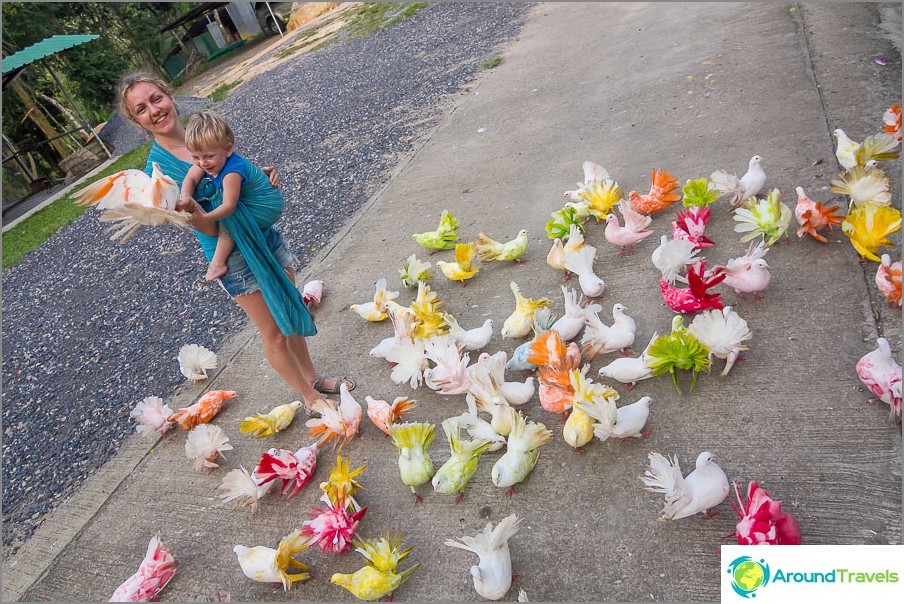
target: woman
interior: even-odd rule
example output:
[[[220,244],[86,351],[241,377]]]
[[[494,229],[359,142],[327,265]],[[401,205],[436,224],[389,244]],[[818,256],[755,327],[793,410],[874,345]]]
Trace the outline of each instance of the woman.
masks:
[[[342,381],[351,390],[356,384],[344,378],[320,378],[314,368],[304,337],[316,334],[316,327],[294,283],[294,258],[279,233],[273,227],[262,232],[250,217],[236,210],[236,220],[226,226],[236,241],[236,247],[227,262],[228,272],[219,280],[220,284],[245,312],[260,332],[268,360],[276,372],[302,396],[306,408],[310,409],[314,402],[323,397],[317,392],[338,393]],[[146,73],[137,73],[124,76],[119,85],[118,98],[122,114],[155,137],[145,170],[150,173],[152,162],[157,163],[164,172],[180,184],[191,165],[192,157],[185,145],[185,131],[180,120],[170,87],[157,77]],[[192,223],[202,248],[209,261],[216,246],[217,224],[205,216],[222,201],[213,197],[203,181],[196,190],[190,206],[185,209],[192,212]],[[273,186],[278,186],[278,176],[273,167],[263,168]]]

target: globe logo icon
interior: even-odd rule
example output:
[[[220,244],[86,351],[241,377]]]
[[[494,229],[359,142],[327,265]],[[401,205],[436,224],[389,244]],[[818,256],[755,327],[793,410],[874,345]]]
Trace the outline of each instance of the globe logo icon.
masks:
[[[770,570],[768,564],[763,560],[756,561],[748,556],[741,556],[732,561],[729,565],[727,571],[732,576],[732,588],[739,595],[745,598],[751,598],[756,597],[755,592],[759,589],[768,584],[770,577]]]

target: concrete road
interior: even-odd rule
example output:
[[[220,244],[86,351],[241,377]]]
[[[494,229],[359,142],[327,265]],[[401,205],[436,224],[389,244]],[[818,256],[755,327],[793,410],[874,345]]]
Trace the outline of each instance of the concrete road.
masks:
[[[540,4],[498,68],[485,72],[425,143],[351,222],[304,276],[325,279],[328,291],[317,316],[320,334],[309,343],[319,367],[357,379],[356,399],[411,396],[419,401],[413,419],[437,423],[464,410],[464,399],[392,384],[386,361],[368,357],[368,350],[392,332],[389,323],[365,323],[347,307],[368,300],[378,277],[386,277],[404,305],[414,296],[402,287],[396,272],[410,253],[424,254],[409,235],[434,228],[444,208],[459,218],[461,240],[472,241],[480,230],[502,241],[527,228],[531,241],[525,265],[486,264],[464,289],[437,274],[434,289],[463,326],[473,327],[490,317],[497,331],[486,350],[511,352],[519,342],[502,339],[498,331],[515,306],[507,284],[514,279],[529,297],[549,296],[562,314],[561,275],[547,266],[544,224],[580,176],[584,159],[603,164],[626,191],[648,189],[651,168],[668,168],[683,182],[721,169],[742,172],[753,153],[764,156],[769,188],[779,188],[791,208],[799,185],[820,201],[839,201],[826,190],[837,171],[831,130],[840,127],[858,139],[880,130],[883,110],[901,98],[901,57],[881,32],[876,4]],[[711,520],[697,516],[670,523],[657,522],[662,497],[643,490],[640,480],[650,451],[676,455],[687,473],[698,453],[711,450],[732,481],[756,480],[800,520],[805,544],[901,543],[901,433],[882,405],[869,404],[853,367],[883,333],[900,350],[900,310],[887,311],[872,285],[876,264],[862,264],[845,237],[836,232],[825,245],[793,236],[768,252],[773,278],[762,303],[740,301],[727,287],[719,289],[754,331],[746,357],[723,379],[719,360],[692,392],[678,395],[667,376],[642,382],[630,393],[618,383],[622,404],[650,394],[652,436],[624,442],[592,443],[576,454],[561,438],[562,420],[544,411],[535,397],[523,409],[554,432],[533,473],[511,498],[491,484],[489,472],[499,453],[485,455],[462,503],[422,488],[425,504],[415,507],[399,476],[392,443],[368,422],[346,450],[354,465],[367,463],[360,500],[369,509],[358,531],[368,537],[391,528],[404,529],[420,571],[396,593],[396,600],[478,600],[467,571],[476,558],[443,545],[444,539],[472,534],[514,512],[525,521],[510,545],[519,585],[533,601],[711,601],[719,598],[719,546],[734,529],[737,516],[726,501]],[[4,569],[4,599],[85,601],[106,599],[138,566],[151,535],[159,529],[181,564],[161,599],[191,601],[228,593],[237,601],[350,600],[352,595],[328,582],[333,572],[352,572],[363,564],[357,553],[334,557],[307,552],[300,559],[315,566],[313,579],[289,592],[242,577],[232,549],[235,544],[272,546],[304,520],[336,456],[323,452],[314,482],[291,502],[267,498],[255,518],[245,509],[231,512],[215,499],[220,479],[232,468],[252,466],[267,447],[297,448],[309,442],[301,419],[275,438],[256,442],[237,431],[240,418],[295,398],[268,366],[258,336],[246,330],[219,355],[227,364],[212,382],[186,391],[170,407],[184,406],[208,388],[229,388],[241,393],[214,421],[228,432],[235,448],[210,476],[193,473],[183,452],[184,433],[172,433],[154,445],[136,438],[73,499],[56,511]],[[654,217],[655,234],[624,259],[603,239],[603,224],[588,224],[586,239],[599,249],[596,271],[607,281],[601,316],[607,322],[616,301],[638,322],[637,352],[655,331],[667,332],[673,313],[662,303],[650,255],[675,214],[670,209]],[[745,252],[722,201],[706,233],[718,244],[703,254],[713,265]],[[440,426],[430,452],[437,467],[449,457]],[[900,162],[887,166],[899,200]],[[609,357],[590,364],[595,372]]]

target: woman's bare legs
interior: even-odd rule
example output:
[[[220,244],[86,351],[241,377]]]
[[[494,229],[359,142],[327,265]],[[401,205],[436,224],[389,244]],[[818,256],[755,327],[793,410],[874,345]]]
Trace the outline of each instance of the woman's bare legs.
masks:
[[[272,367],[285,381],[302,395],[306,407],[310,408],[315,401],[324,397],[313,388],[313,383],[317,378],[304,339],[299,336],[283,336],[276,323],[261,291],[236,296],[236,301],[254,323],[261,335],[266,355]],[[304,359],[301,363],[299,357]]]

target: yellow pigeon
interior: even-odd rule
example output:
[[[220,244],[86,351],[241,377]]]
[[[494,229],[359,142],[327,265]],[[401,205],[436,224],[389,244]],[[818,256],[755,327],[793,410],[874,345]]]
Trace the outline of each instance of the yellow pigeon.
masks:
[[[475,243],[468,243],[455,245],[455,262],[451,262],[437,261],[437,265],[448,279],[464,283],[468,279],[473,277],[479,272],[479,268],[471,263],[477,253]]]
[[[512,281],[510,286],[516,300],[516,310],[505,320],[501,334],[503,338],[516,338],[526,336],[530,331],[533,315],[537,309],[549,307],[552,303],[549,299],[544,297],[537,300],[527,298],[521,294],[520,289],[516,282]]]

